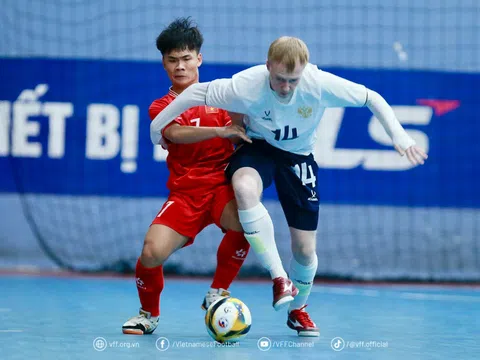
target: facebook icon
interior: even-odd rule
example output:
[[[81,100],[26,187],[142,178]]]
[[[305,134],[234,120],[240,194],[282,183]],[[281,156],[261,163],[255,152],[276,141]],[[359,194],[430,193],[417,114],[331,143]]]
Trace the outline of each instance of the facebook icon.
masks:
[[[156,348],[160,351],[165,351],[169,348],[170,344],[168,339],[164,337],[159,337],[156,341]]]

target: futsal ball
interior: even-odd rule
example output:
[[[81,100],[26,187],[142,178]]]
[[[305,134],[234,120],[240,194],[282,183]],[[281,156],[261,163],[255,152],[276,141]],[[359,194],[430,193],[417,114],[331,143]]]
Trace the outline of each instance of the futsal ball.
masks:
[[[213,339],[220,343],[226,343],[235,342],[244,337],[249,332],[251,325],[251,313],[247,306],[239,299],[230,297],[223,297],[211,304],[206,313],[205,320],[207,331]]]

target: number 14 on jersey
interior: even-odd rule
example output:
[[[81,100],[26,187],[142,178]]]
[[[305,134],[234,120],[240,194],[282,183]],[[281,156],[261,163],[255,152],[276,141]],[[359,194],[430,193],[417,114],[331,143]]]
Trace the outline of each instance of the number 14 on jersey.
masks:
[[[312,168],[312,165],[308,165],[308,167],[306,162],[304,162],[299,165],[300,164],[296,164],[293,168],[295,173],[301,180],[303,185],[311,184],[311,188],[315,188],[316,184],[316,177]]]

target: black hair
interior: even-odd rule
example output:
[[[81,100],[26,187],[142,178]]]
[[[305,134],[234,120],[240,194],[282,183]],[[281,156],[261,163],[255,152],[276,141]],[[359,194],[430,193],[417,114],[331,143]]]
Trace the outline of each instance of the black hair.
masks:
[[[156,44],[157,48],[163,55],[167,54],[173,50],[194,50],[199,54],[203,41],[203,37],[196,24],[191,21],[190,17],[185,18],[177,18],[164,29],[158,36],[156,40]]]

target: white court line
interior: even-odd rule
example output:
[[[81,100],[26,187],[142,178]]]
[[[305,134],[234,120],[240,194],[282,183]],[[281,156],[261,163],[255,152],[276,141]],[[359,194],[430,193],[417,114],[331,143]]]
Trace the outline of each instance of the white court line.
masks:
[[[480,302],[480,296],[458,295],[438,294],[416,293],[410,293],[406,292],[404,293],[400,293],[400,297],[405,299],[418,300],[423,300],[446,301],[455,301],[476,302]]]
[[[13,329],[1,330],[0,328],[0,333],[19,333],[23,332],[23,330],[19,330]]]
[[[334,287],[321,287],[319,288],[314,288],[313,287],[312,292],[319,293],[327,293],[345,295],[359,295],[373,297],[379,296],[380,291],[376,290],[362,290],[350,288]]]
[[[350,295],[356,295],[358,291],[358,290],[350,288],[328,288],[327,292],[335,294]]]
[[[366,296],[375,297],[379,296],[379,294],[380,292],[376,290],[363,290],[362,293],[362,295]]]
[[[449,294],[442,294],[414,292],[394,292],[396,293],[387,294],[388,297],[400,298],[409,300],[432,301],[452,301],[475,302],[480,302],[480,296]],[[363,290],[350,288],[334,287],[321,287],[319,288],[313,288],[311,292],[318,293],[326,293],[339,295],[358,296],[363,296],[376,297],[380,295],[380,291],[374,290]]]

